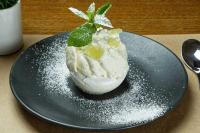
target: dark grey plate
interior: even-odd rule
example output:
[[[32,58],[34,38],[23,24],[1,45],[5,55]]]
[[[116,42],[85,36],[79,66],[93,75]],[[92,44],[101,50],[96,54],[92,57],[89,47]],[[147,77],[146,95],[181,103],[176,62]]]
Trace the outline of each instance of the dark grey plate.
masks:
[[[69,72],[65,64],[65,53],[66,39],[69,33],[65,33],[50,37],[39,42],[33,45],[20,55],[16,62],[11,69],[10,78],[10,84],[12,91],[19,102],[28,110],[32,113],[46,120],[69,127],[93,130],[115,130],[133,127],[148,123],[160,117],[177,105],[183,96],[187,86],[187,75],[185,70],[179,59],[168,49],[153,40],[131,33],[124,32],[120,34],[121,39],[126,45],[128,53],[130,69],[125,81],[116,90],[100,96],[89,95],[82,92],[76,87],[70,77]]]

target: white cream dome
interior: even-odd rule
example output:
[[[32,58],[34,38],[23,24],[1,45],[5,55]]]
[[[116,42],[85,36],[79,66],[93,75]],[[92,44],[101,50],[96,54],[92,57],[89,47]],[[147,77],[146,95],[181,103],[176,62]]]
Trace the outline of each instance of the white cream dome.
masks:
[[[92,42],[86,46],[82,47],[78,47],[70,46],[66,48],[66,62],[67,66],[70,71],[73,80],[78,87],[83,91],[90,94],[103,94],[111,91],[118,87],[123,81],[125,78],[129,68],[127,60],[127,54],[125,46],[120,40],[119,35],[120,32],[122,32],[121,29],[116,29],[108,30],[104,29],[95,33],[93,36]]]

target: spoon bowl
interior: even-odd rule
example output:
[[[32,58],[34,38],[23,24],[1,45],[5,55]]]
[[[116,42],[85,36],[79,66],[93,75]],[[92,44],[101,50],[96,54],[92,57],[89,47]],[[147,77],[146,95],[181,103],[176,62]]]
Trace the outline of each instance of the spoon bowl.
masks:
[[[186,65],[193,71],[198,75],[199,81],[200,79],[200,41],[193,39],[189,39],[185,41],[182,46],[182,56],[184,60]]]

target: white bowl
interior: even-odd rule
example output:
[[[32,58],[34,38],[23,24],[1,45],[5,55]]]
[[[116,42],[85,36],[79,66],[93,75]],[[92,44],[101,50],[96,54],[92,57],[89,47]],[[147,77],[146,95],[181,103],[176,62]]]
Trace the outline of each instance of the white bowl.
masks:
[[[21,17],[21,9],[20,0],[18,0],[18,2],[16,4],[9,8],[3,9],[0,10],[0,55],[4,55],[12,53],[18,50],[22,47],[22,34]]]

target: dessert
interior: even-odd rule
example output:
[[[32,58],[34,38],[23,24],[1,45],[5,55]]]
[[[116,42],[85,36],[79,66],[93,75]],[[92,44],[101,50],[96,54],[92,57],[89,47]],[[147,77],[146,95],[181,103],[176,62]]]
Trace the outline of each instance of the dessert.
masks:
[[[66,63],[69,70],[72,78],[75,84],[83,91],[90,94],[95,94],[97,95],[106,93],[111,91],[118,87],[122,83],[125,78],[129,68],[127,58],[127,54],[125,45],[121,41],[119,35],[122,31],[121,29],[106,29],[101,27],[107,27],[112,28],[111,21],[104,15],[111,6],[112,5],[108,3],[104,5],[97,10],[95,16],[95,4],[93,3],[88,7],[87,15],[80,11],[74,8],[68,8],[73,12],[79,16],[87,20],[87,22],[70,33],[68,40],[67,38],[66,57]]]

